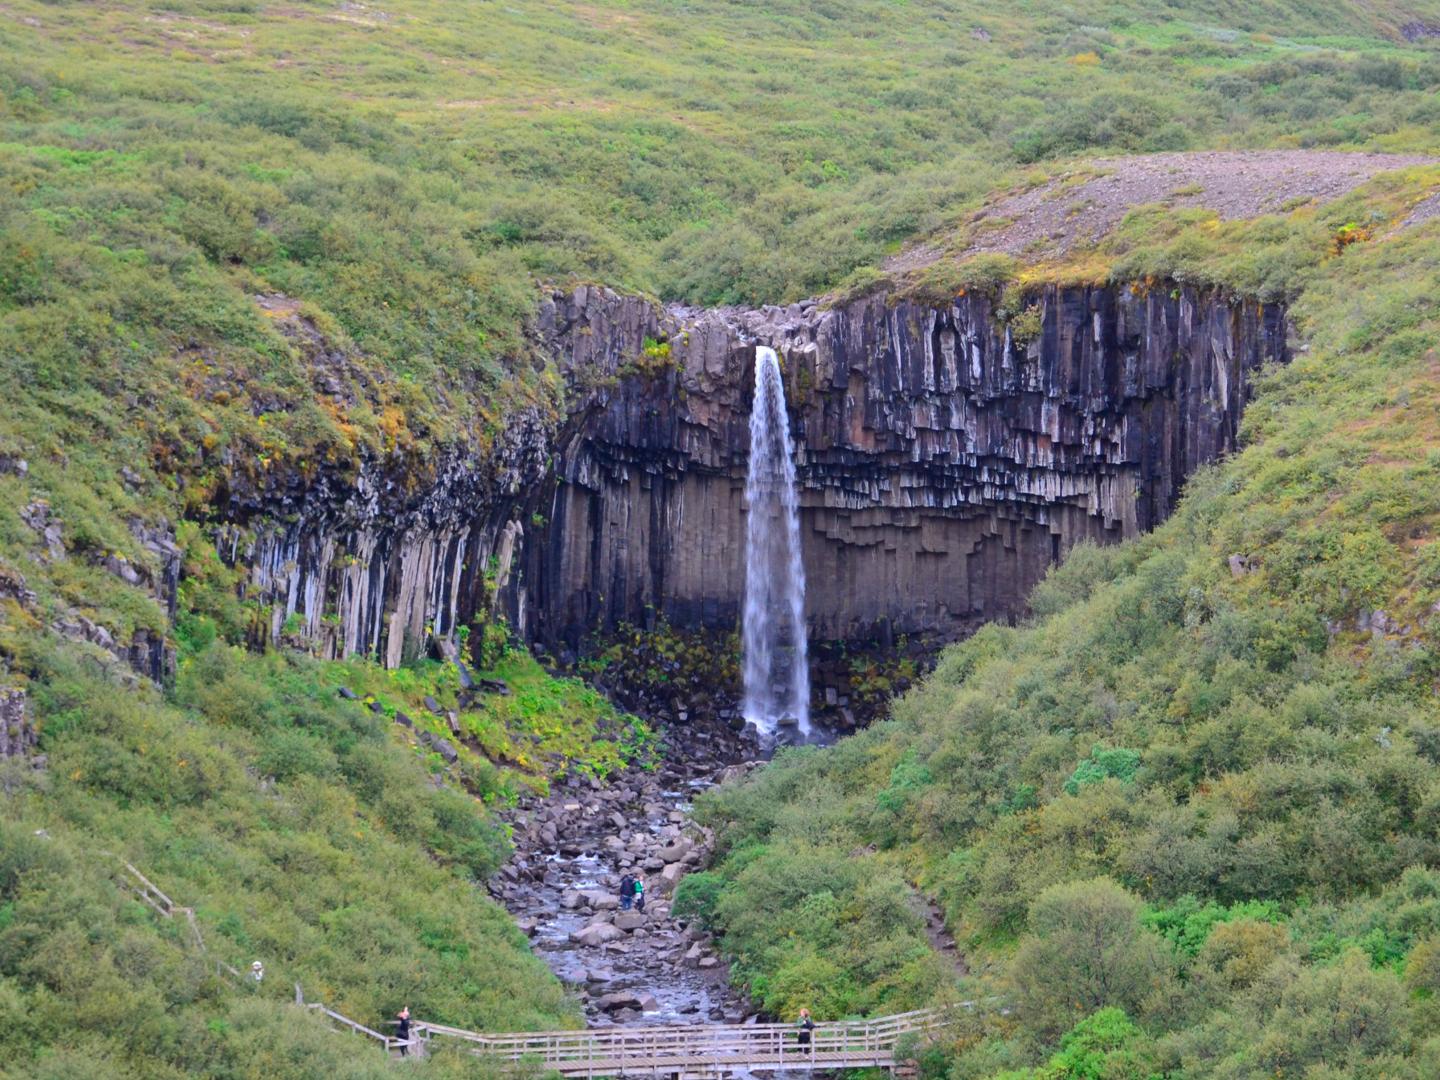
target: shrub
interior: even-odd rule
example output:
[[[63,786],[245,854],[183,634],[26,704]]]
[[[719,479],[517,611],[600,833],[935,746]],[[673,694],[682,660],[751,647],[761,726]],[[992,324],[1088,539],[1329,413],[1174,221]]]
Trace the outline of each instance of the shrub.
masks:
[[[1171,974],[1158,940],[1143,930],[1139,922],[1140,903],[1112,880],[1100,878],[1054,885],[1042,892],[1031,905],[1028,922],[1029,932],[1022,941],[1007,975],[1017,1006],[1028,1026],[1045,1037],[1055,1037],[1086,1015],[1111,1006],[1134,1013],[1165,986]]]

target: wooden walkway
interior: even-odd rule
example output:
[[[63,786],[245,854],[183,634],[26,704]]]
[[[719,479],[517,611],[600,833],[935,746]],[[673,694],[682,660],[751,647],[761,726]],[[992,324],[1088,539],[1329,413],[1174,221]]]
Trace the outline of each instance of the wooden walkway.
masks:
[[[628,1026],[536,1033],[485,1034],[415,1019],[408,1040],[384,1034],[319,1003],[305,1001],[300,985],[295,983],[295,1006],[322,1013],[333,1026],[372,1038],[392,1057],[406,1051],[419,1059],[436,1043],[459,1043],[469,1052],[501,1064],[512,1064],[590,1080],[605,1077],[664,1077],[676,1080],[710,1080],[752,1070],[823,1071],[868,1067],[896,1069],[895,1049],[902,1036],[923,1035],[939,1028],[948,1014],[946,1009],[921,1010],[864,1021],[817,1023],[808,1045],[801,1044],[798,1026],[789,1024]],[[208,951],[192,908],[179,906],[131,863],[119,859],[128,875],[121,883],[168,920],[183,914],[194,944],[203,955]],[[255,990],[259,986],[234,967],[213,957],[217,973]]]
[[[903,1035],[925,1033],[941,1025],[942,1010],[923,1010],[866,1021],[817,1023],[808,1047],[800,1043],[799,1030],[794,1024],[625,1026],[576,1031],[487,1035],[416,1020],[412,1037],[425,1045],[441,1041],[462,1042],[477,1055],[504,1062],[530,1065],[568,1077],[664,1076],[669,1077],[718,1077],[748,1070],[831,1070],[865,1067],[895,1068],[894,1049]]]

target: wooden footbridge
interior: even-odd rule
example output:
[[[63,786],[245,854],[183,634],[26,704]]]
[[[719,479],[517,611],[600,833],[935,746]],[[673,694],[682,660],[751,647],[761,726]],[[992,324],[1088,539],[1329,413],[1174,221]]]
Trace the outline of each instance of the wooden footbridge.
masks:
[[[567,1077],[640,1077],[715,1078],[752,1070],[834,1070],[865,1067],[896,1068],[895,1050],[903,1035],[923,1035],[941,1026],[943,1010],[922,1010],[865,1021],[817,1023],[808,1045],[802,1043],[800,1031],[794,1024],[623,1026],[576,1031],[488,1035],[421,1021],[413,1024],[412,1044],[463,1043],[473,1053],[500,1063],[526,1065]]]
[[[909,1063],[896,1060],[896,1049],[904,1036],[934,1033],[951,1013],[948,1009],[919,1010],[865,1021],[818,1022],[805,1043],[795,1024],[621,1026],[540,1033],[485,1034],[415,1019],[408,1038],[386,1034],[351,1019],[321,1003],[306,1002],[299,983],[294,986],[296,1006],[322,1013],[334,1027],[376,1040],[391,1056],[423,1057],[433,1047],[449,1043],[496,1064],[556,1073],[568,1078],[643,1077],[671,1080],[715,1080],[751,1071],[828,1071],[872,1066],[899,1071]],[[168,920],[183,914],[198,952],[206,954],[206,945],[192,909],[179,906],[130,863],[119,860],[125,871],[120,883]],[[261,982],[216,958],[215,970],[256,993]]]

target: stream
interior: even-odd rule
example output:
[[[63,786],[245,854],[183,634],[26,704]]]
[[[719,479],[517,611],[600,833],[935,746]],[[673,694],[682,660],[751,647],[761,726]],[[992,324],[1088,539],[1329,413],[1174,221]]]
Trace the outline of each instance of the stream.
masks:
[[[704,864],[712,837],[689,817],[694,796],[727,776],[742,775],[762,753],[752,733],[736,735],[724,727],[669,728],[662,764],[653,770],[631,768],[602,782],[576,775],[554,785],[549,796],[525,799],[506,815],[514,830],[515,856],[491,881],[490,889],[530,937],[537,952],[580,1000],[589,1025],[645,1024],[742,1023],[755,1017],[747,1002],[728,985],[728,969],[702,928],[669,915],[675,885],[685,873]],[[619,910],[618,888],[622,874],[641,874],[646,884],[645,912]]]

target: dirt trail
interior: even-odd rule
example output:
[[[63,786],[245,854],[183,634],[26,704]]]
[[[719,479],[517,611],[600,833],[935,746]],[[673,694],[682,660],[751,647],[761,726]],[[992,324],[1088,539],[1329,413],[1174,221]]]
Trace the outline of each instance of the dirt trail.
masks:
[[[965,977],[969,975],[970,971],[966,957],[959,949],[956,941],[947,928],[943,911],[937,902],[917,890],[916,894],[924,906],[926,936],[935,952],[949,964],[956,976]]]
[[[1176,208],[1201,207],[1217,212],[1222,219],[1244,219],[1291,209],[1306,202],[1322,204],[1344,195],[1379,173],[1438,161],[1434,157],[1307,150],[1269,150],[1166,153],[1090,160],[1037,186],[998,197],[964,222],[957,255],[999,252],[1040,261],[1095,242],[1114,229],[1131,208],[1159,202]],[[939,246],[922,244],[897,254],[884,265],[888,273],[904,273],[921,269],[941,257]]]

